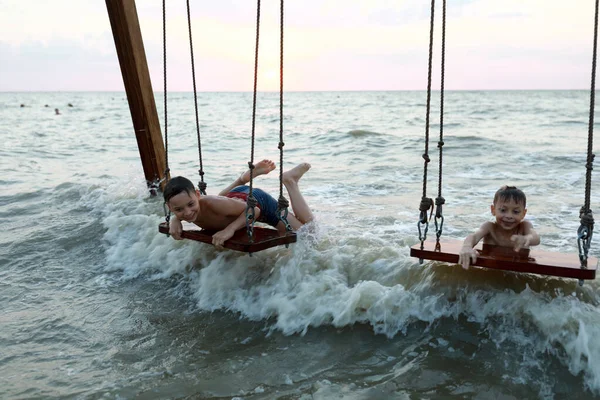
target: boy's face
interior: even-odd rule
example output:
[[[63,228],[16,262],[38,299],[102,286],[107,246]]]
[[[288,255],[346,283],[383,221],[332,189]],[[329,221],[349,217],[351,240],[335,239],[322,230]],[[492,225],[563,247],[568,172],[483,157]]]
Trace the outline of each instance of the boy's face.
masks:
[[[515,202],[513,199],[507,200],[499,199],[496,203],[491,206],[491,212],[496,218],[496,224],[506,230],[510,230],[516,228],[524,218],[527,211],[523,204]]]
[[[191,193],[184,191],[172,197],[167,204],[170,209],[180,221],[194,222],[198,216],[199,208],[199,194],[197,191]]]

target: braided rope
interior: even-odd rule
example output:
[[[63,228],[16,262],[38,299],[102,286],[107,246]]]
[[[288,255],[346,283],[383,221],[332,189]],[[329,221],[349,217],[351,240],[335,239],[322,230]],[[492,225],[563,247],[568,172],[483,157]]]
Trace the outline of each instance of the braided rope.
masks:
[[[280,0],[280,78],[279,93],[280,97],[279,108],[280,114],[279,139],[279,143],[278,148],[280,152],[280,161],[279,184],[280,197],[283,197],[283,149],[284,145],[283,138],[283,65],[283,55],[284,25],[284,14],[283,10],[284,4],[284,0]]]
[[[165,142],[165,164],[166,166],[165,177],[167,176],[166,173],[169,169],[168,156],[168,134],[167,111],[167,60],[166,37],[166,0],[163,0],[162,7],[163,15],[163,72],[164,94],[164,120]]]
[[[420,212],[418,224],[419,239],[421,242],[421,248],[423,249],[428,229],[427,211],[433,206],[432,199],[427,198],[427,168],[430,161],[429,152],[429,137],[430,119],[431,97],[432,64],[433,54],[434,15],[435,9],[435,0],[431,0],[431,8],[429,45],[428,68],[427,93],[426,115],[425,130],[425,150],[422,156],[424,160],[423,187],[422,197],[419,208]]]
[[[590,106],[588,130],[587,157],[586,169],[585,200],[584,206],[587,212],[590,207],[591,177],[593,166],[594,157],[593,150],[593,131],[594,119],[595,97],[595,86],[596,70],[597,48],[598,22],[598,0],[596,0],[595,5],[594,33],[593,52],[590,97]]]
[[[427,167],[430,160],[428,152],[429,150],[429,137],[430,119],[431,97],[432,66],[433,50],[434,19],[435,5],[435,0],[431,0],[430,32],[428,67],[427,95],[426,110],[425,139],[425,151],[422,156],[424,160],[423,190],[422,198],[426,198],[427,186]]]
[[[204,180],[204,176],[202,156],[201,145],[201,140],[199,120],[198,111],[197,92],[195,74],[194,56],[193,49],[192,31],[191,22],[191,17],[189,0],[186,0],[187,10],[188,28],[190,49],[191,63],[191,67],[193,87],[194,98],[195,114],[197,137],[198,148],[199,164],[199,170],[200,182],[198,183],[198,187],[200,191],[203,195],[206,195],[206,190],[207,186]]]
[[[168,157],[168,135],[167,102],[167,67],[166,22],[166,0],[163,0],[162,5],[163,29],[163,71],[164,93],[164,121],[165,143],[165,166],[164,179],[168,181],[170,174],[169,162]],[[165,214],[165,220],[168,226],[169,225],[170,217],[170,211],[166,205],[163,205]]]
[[[592,211],[590,208],[591,182],[591,177],[595,155],[593,153],[593,131],[594,119],[595,97],[595,78],[596,74],[598,23],[599,0],[595,0],[593,52],[591,80],[590,97],[590,106],[588,130],[587,156],[586,165],[586,172],[585,195],[584,205],[580,210],[580,226],[577,232],[577,242],[579,250],[579,256],[582,270],[587,268],[588,254],[593,234],[594,221]],[[580,279],[580,286],[582,282]]]
[[[446,0],[443,0],[442,23],[441,60],[441,77],[440,100],[440,133],[438,145],[439,151],[438,196],[435,201],[436,207],[435,223],[436,229],[436,235],[438,243],[443,231],[443,223],[444,219],[443,214],[443,204],[445,204],[445,200],[442,194],[442,181],[443,173],[442,169],[443,165],[443,150],[444,142],[443,138],[444,116],[444,99],[445,77],[445,58],[446,26]]]
[[[251,242],[253,239],[254,209],[255,206],[250,205],[251,198],[254,198],[253,193],[253,171],[255,167],[253,162],[255,150],[255,133],[256,111],[257,86],[258,68],[259,41],[260,23],[260,0],[257,0],[256,27],[255,55],[254,66],[253,100],[251,136],[251,155],[248,164],[250,172],[249,189],[246,212],[246,222],[248,235]]]
[[[443,0],[442,30],[441,53],[441,78],[440,101],[440,136],[438,144],[439,152],[439,173],[438,192],[438,196],[442,197],[442,183],[443,147],[444,143],[443,138],[444,106],[445,72],[445,44],[446,40],[445,36],[446,32],[446,0]]]
[[[289,201],[283,196],[283,179],[284,157],[283,148],[285,144],[283,138],[283,120],[284,116],[283,111],[283,78],[284,62],[283,63],[284,54],[284,0],[280,0],[280,89],[279,94],[280,100],[279,104],[280,118],[279,143],[278,145],[280,160],[279,187],[278,212],[279,220],[282,221],[286,228],[286,231],[291,231],[292,228],[287,218],[289,214]]]

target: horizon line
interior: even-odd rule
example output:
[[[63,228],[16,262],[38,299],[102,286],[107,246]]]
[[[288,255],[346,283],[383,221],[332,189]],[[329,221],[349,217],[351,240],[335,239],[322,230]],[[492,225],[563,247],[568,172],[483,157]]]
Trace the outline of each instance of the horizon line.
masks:
[[[428,89],[347,89],[325,90],[318,89],[316,90],[284,90],[283,93],[302,93],[345,92],[426,92]],[[590,91],[590,88],[538,88],[534,89],[530,88],[488,89],[444,89],[444,92],[467,92],[490,91],[581,91]],[[125,93],[126,89],[118,90],[100,90],[86,89],[64,90],[34,90],[24,89],[22,90],[0,90],[0,93],[88,93],[92,92],[99,93]],[[253,90],[204,90],[202,91],[197,91],[197,93],[253,93]],[[193,93],[193,90],[170,90],[166,93]],[[257,90],[257,93],[279,93],[279,90]],[[164,90],[153,90],[154,93],[164,93]],[[440,89],[431,89],[432,92],[440,92]]]

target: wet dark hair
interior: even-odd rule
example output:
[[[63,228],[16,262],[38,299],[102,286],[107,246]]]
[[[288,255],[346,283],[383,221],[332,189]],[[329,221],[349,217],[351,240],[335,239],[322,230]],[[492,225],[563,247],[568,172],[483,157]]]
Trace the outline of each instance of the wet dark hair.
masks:
[[[508,186],[504,185],[495,193],[493,203],[496,204],[498,200],[507,201],[513,200],[515,203],[524,205],[522,206],[526,208],[526,196],[523,191],[514,186]]]
[[[183,192],[187,192],[190,196],[194,194],[196,190],[193,183],[188,179],[184,177],[178,176],[170,179],[165,186],[163,194],[165,204],[173,197]]]

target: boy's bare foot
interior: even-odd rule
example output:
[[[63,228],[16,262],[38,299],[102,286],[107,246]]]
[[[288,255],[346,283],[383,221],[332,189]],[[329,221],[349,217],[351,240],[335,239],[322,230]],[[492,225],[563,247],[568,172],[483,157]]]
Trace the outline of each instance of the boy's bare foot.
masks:
[[[253,179],[261,175],[267,174],[272,171],[277,167],[274,162],[270,160],[264,159],[255,164],[253,175]],[[242,184],[247,184],[250,180],[250,170],[244,172],[240,177]]]
[[[312,166],[308,163],[301,163],[295,167],[283,173],[282,180],[286,183],[297,183],[300,179]]]

